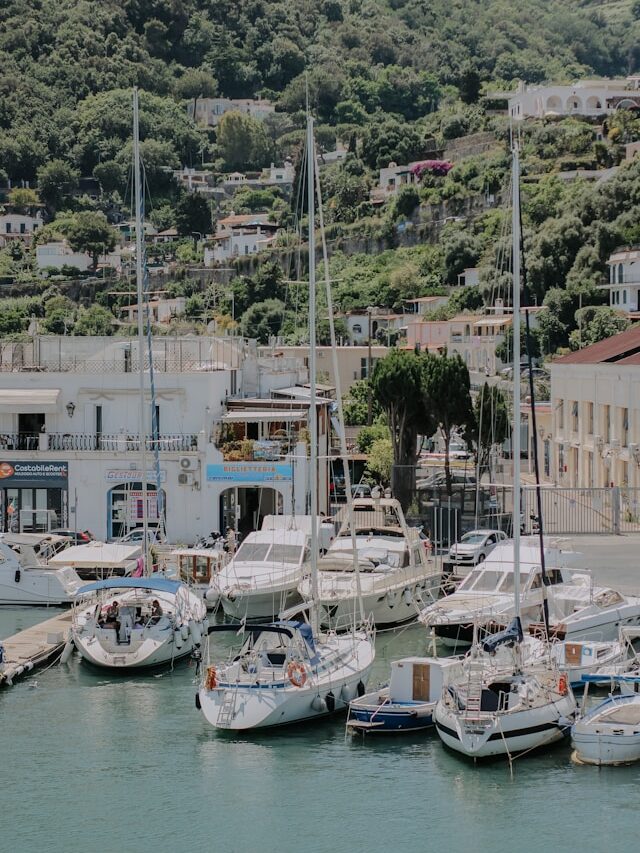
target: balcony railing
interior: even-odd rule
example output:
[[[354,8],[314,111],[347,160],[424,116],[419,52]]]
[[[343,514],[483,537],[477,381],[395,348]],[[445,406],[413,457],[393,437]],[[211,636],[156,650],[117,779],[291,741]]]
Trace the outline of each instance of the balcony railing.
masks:
[[[59,433],[14,433],[12,434],[0,434],[0,450],[9,451],[84,451],[107,452],[140,452],[140,437],[123,433],[113,434]],[[198,434],[160,434],[157,441],[157,449],[162,452],[185,452],[198,450]],[[145,439],[145,450],[152,451],[156,449],[156,442],[153,437],[148,435]]]

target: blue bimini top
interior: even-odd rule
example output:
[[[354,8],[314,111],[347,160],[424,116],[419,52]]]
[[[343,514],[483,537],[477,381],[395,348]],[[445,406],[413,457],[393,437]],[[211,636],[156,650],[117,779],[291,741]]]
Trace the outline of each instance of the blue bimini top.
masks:
[[[129,588],[140,589],[159,592],[176,593],[183,585],[183,583],[160,576],[158,577],[146,577],[136,578],[128,577],[110,578],[98,581],[84,586],[79,589],[77,595],[83,595],[90,592],[107,589],[120,589]]]

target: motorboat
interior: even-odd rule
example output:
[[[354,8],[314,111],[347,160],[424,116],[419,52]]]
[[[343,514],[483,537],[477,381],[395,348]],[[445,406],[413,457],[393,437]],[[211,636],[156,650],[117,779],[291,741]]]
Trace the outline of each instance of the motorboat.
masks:
[[[555,587],[549,594],[549,618],[551,635],[558,638],[575,641],[579,639],[588,638],[604,641],[617,639],[621,629],[640,625],[640,597],[630,596],[606,586],[595,586],[589,573],[579,572],[572,572],[570,584]]]
[[[358,579],[365,613],[370,614],[377,627],[393,626],[414,620],[425,603],[435,601],[439,593],[442,573],[428,560],[426,550],[417,529],[408,527],[399,501],[390,497],[353,499],[353,523],[359,580],[355,574],[350,515],[345,508],[336,516],[340,526],[338,535],[318,564],[318,605],[322,623],[348,625],[357,609]],[[312,599],[311,580],[306,577],[298,587],[304,600]]]
[[[443,644],[455,648],[469,647],[474,640],[474,631],[480,636],[505,627],[514,616],[515,561],[514,542],[510,540],[496,546],[481,564],[472,569],[453,593],[430,604],[419,613],[419,620],[428,627]],[[542,572],[539,543],[535,537],[522,537],[519,549],[519,571],[521,579],[520,609],[522,623],[526,628],[531,622],[537,623],[542,619],[541,611],[543,599]],[[547,589],[553,591],[569,582],[570,574],[563,566],[566,557],[558,547],[545,546],[546,572],[549,583]]]
[[[212,576],[207,594],[207,600],[211,607],[219,600],[226,615],[236,620],[269,620],[274,618],[282,611],[301,601],[298,588],[304,573],[308,568],[308,535],[302,530],[271,529],[258,531],[248,534],[233,557],[221,571]]]
[[[33,537],[26,534],[0,539],[0,604],[4,605],[47,606],[71,604],[83,581],[71,567],[51,567],[40,559],[36,552],[41,553]]]
[[[530,651],[526,659],[531,662],[549,653],[559,671],[566,673],[571,687],[575,690],[585,686],[582,677],[586,675],[600,675],[599,686],[606,686],[610,681],[613,673],[620,674],[627,672],[639,662],[632,645],[622,640],[599,641],[595,640],[584,640],[579,642],[554,640],[548,645],[540,644]]]
[[[211,584],[228,561],[228,553],[221,547],[195,547],[189,548],[174,549],[168,556],[169,562],[175,566],[178,579],[187,584],[203,599],[209,609],[215,608],[219,601],[219,596],[209,595]]]
[[[268,625],[244,625],[245,641],[240,652],[227,663],[207,667],[196,700],[197,706],[211,725],[218,729],[243,730],[271,727],[318,718],[347,708],[351,700],[364,692],[374,656],[371,630],[365,629],[347,634],[328,633],[318,638],[308,623],[296,621],[279,621]],[[220,631],[238,631],[237,625],[212,625],[212,638]]]
[[[592,708],[575,722],[571,730],[572,745],[574,749],[572,757],[577,763],[590,764],[599,766],[629,764],[640,760],[640,693],[628,695],[612,695]]]
[[[200,646],[208,628],[206,607],[202,599],[183,583],[160,576],[112,578],[82,586],[77,592],[77,603],[72,614],[72,625],[69,646],[74,646],[83,659],[96,666],[116,670],[159,666],[170,663],[190,654]]]
[[[447,682],[454,676],[460,676],[462,665],[459,658],[409,657],[391,662],[391,677],[388,685],[352,700],[349,706],[347,730],[363,734],[374,733],[384,734],[410,732],[430,727],[433,723],[433,711]]]
[[[93,540],[81,545],[71,546],[57,553],[49,558],[48,565],[57,567],[68,566],[72,568],[82,580],[102,579],[106,577],[132,575],[139,568],[142,552],[140,545],[134,544],[108,543]]]

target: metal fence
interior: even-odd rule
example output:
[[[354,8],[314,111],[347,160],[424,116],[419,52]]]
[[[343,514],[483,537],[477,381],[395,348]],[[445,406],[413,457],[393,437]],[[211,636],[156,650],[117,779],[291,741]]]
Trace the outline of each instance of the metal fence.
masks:
[[[141,450],[139,437],[123,433],[111,434],[59,433],[13,433],[11,434],[0,434],[0,450],[17,451],[79,451],[112,452],[135,452]],[[197,434],[160,434],[157,441],[157,450],[162,451],[186,452],[197,450],[198,438]],[[145,438],[145,450],[152,451],[156,449],[156,440],[148,434]]]

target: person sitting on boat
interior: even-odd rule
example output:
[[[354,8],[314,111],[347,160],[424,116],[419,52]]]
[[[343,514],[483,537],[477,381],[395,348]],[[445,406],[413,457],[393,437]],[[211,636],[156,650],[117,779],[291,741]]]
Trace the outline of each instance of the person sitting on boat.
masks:
[[[151,612],[151,619],[154,624],[157,623],[163,614],[161,606],[158,600],[154,599],[152,603]]]
[[[118,600],[114,601],[108,606],[106,615],[105,624],[106,627],[114,627],[118,635],[121,626]]]

